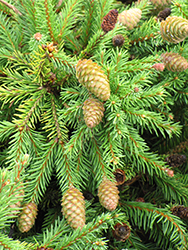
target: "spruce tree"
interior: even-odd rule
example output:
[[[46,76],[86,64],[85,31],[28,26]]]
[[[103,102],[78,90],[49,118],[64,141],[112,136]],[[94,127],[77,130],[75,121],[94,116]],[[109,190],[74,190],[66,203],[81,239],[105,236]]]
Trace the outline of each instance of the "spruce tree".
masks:
[[[101,249],[176,250],[188,248],[187,238],[188,198],[188,167],[186,157],[186,150],[188,143],[187,89],[188,67],[188,2],[181,0],[174,1],[160,0],[143,0],[122,2],[110,0],[0,0],[0,142],[1,146],[0,157],[0,249],[23,250]]]

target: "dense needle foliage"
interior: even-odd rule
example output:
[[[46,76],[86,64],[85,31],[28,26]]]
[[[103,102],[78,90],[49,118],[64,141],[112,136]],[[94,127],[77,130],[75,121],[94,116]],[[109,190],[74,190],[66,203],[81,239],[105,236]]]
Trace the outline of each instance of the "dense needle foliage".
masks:
[[[129,249],[148,250],[187,249],[188,209],[188,167],[186,159],[186,152],[188,133],[187,125],[188,119],[187,105],[188,101],[187,72],[188,48],[188,3],[182,0],[172,1],[160,0],[156,1],[142,0],[135,2],[130,1],[96,0],[9,0],[0,2],[0,156],[0,249],[36,249],[91,249]],[[68,219],[76,213],[74,201],[64,209],[69,215],[62,214],[62,197],[71,186],[76,187],[80,202],[85,197],[86,224],[83,228],[74,229],[68,223]],[[98,188],[104,177],[118,185],[119,199],[117,208],[107,212],[98,196]],[[37,204],[38,210],[35,225],[26,232],[21,232],[19,223],[24,223],[20,216],[23,205],[32,203]],[[102,100],[95,95],[104,83],[103,79],[110,85],[109,98]],[[125,23],[116,20],[117,14],[125,11],[131,10],[131,19],[125,18]],[[93,91],[93,85],[89,88],[82,83],[91,77],[97,88]],[[82,71],[76,66],[86,58],[86,67]],[[116,192],[116,187],[100,191],[106,196],[111,195],[109,190]],[[100,115],[95,117],[95,105],[100,108]],[[100,68],[100,83],[95,78]],[[161,14],[157,16],[165,7],[172,8]],[[121,186],[115,182],[124,177]],[[88,71],[90,65],[95,65],[93,71]],[[96,123],[87,120],[93,116]]]

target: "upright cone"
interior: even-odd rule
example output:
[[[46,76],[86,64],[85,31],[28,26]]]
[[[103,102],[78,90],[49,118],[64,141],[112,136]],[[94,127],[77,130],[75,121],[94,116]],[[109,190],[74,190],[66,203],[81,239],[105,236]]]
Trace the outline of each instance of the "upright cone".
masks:
[[[142,12],[140,9],[136,8],[133,9],[125,10],[119,14],[118,18],[119,22],[123,24],[125,26],[126,26],[128,30],[132,30],[137,24],[139,22],[141,18]]]
[[[170,16],[166,18],[166,20],[161,22],[160,30],[162,38],[167,41],[175,44],[180,42],[184,40],[188,35],[188,20],[181,17],[174,16]]]
[[[99,200],[102,206],[103,206],[108,210],[112,211],[115,210],[118,204],[119,196],[119,192],[117,187],[116,184],[105,177],[104,177],[100,185],[99,184],[98,192]]]
[[[19,229],[22,233],[27,232],[32,228],[35,222],[35,219],[37,215],[37,205],[34,203],[32,202],[28,204],[23,205],[23,210],[22,210],[18,218],[18,227]]]
[[[110,87],[109,82],[106,75],[105,75],[103,70],[102,69],[98,64],[94,62],[90,59],[89,60],[85,59],[81,60],[79,60],[76,66],[76,78],[77,76],[79,82],[89,90],[87,91],[89,91],[95,95],[95,96],[104,101],[108,100],[110,96]]]
[[[163,63],[164,63],[165,67],[166,68],[170,71],[176,72],[180,72],[186,70],[188,67],[188,63],[186,59],[177,53],[167,52],[161,55]]]
[[[80,191],[73,186],[71,186],[64,194],[62,200],[62,212],[69,224],[73,229],[82,228],[85,224],[85,203],[83,195]]]

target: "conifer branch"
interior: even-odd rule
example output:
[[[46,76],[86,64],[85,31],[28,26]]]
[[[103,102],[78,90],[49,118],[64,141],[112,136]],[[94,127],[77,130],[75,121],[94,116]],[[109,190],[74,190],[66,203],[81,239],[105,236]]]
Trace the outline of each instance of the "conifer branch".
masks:
[[[22,14],[16,7],[11,4],[10,4],[3,0],[0,0],[1,3],[5,5],[9,8],[13,10],[16,14],[22,15]]]
[[[44,1],[45,11],[47,22],[48,27],[50,35],[52,41],[55,42],[55,38],[54,37],[52,28],[50,20],[49,9],[48,4],[48,0],[46,0]]]

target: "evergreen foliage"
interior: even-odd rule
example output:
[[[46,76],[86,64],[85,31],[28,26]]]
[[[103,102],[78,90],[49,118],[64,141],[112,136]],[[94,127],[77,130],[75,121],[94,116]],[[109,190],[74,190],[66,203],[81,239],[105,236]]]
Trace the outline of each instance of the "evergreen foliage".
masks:
[[[0,146],[0,249],[18,250],[61,249],[100,250],[106,249],[171,250],[184,250],[188,248],[188,221],[173,214],[171,208],[178,205],[188,208],[188,165],[186,160],[177,166],[167,161],[167,156],[176,153],[187,154],[188,136],[188,116],[187,112],[188,96],[187,77],[188,43],[188,3],[182,0],[172,1],[159,1],[160,5],[171,8],[170,18],[160,22],[156,17],[159,10],[152,1],[144,0],[134,1],[130,4],[112,0],[0,0]],[[114,8],[120,13],[126,10],[137,9],[141,16],[137,22],[130,20],[131,30],[117,20],[115,27],[105,33],[101,26],[104,17]],[[23,207],[31,203],[36,204],[38,213],[34,226],[26,233],[19,232],[18,219]],[[130,237],[124,241],[114,237],[113,231],[118,222],[131,230]],[[125,176],[125,182],[117,187],[115,172],[119,168]],[[163,70],[158,70],[154,65],[162,62],[164,53],[177,56],[172,58],[168,57],[169,64],[165,60]],[[75,226],[74,217],[78,220],[84,216],[74,215],[85,208],[83,228]],[[123,36],[121,46],[115,46],[112,38],[117,35]],[[103,179],[110,187],[104,185],[99,196],[98,189]],[[62,197],[66,194],[66,206],[62,215]],[[66,193],[73,185],[77,193],[72,194]],[[109,206],[114,196],[119,205]],[[180,60],[176,66],[181,71],[172,70],[177,58]],[[100,98],[100,88],[103,88],[103,95],[109,98]],[[77,202],[81,200],[83,208],[77,209]],[[89,107],[86,100],[96,100]],[[135,200],[140,197],[144,198],[145,202]],[[87,119],[96,122],[91,126]],[[105,18],[105,25],[108,25],[109,18]],[[84,120],[83,106],[87,113]],[[101,202],[100,195],[104,198],[109,198]],[[27,216],[22,221],[31,219]],[[113,195],[109,190],[115,190]]]

